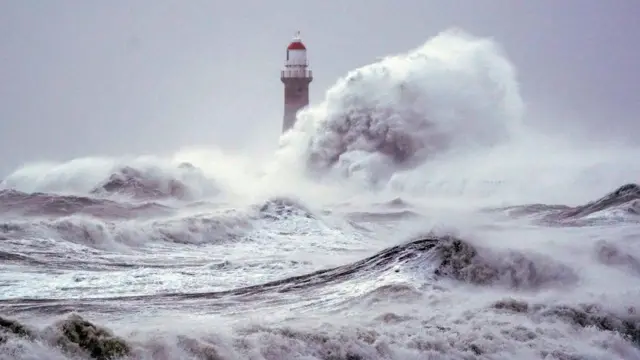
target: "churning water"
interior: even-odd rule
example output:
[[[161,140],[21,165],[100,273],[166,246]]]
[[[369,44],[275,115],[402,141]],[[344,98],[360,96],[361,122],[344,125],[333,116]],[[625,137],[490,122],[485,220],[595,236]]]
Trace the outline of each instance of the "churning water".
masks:
[[[63,163],[27,164],[1,181],[0,202],[0,359],[132,358],[137,359],[640,359],[640,187],[634,184],[640,171],[638,148],[586,145],[569,136],[541,134],[522,123],[525,107],[519,93],[515,69],[495,43],[457,31],[445,31],[419,47],[350,72],[327,91],[324,101],[300,113],[296,127],[282,137],[280,149],[265,163],[205,150],[185,150],[170,158],[82,158]]]

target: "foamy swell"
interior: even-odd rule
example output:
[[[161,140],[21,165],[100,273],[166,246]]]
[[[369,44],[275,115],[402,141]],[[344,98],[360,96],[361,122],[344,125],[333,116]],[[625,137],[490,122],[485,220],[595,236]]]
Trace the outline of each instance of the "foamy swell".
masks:
[[[292,222],[304,220],[315,223],[321,223],[305,206],[291,199],[283,198],[269,199],[245,209],[233,209],[205,207],[201,210],[196,207],[181,214],[177,209],[150,203],[139,205],[122,204],[114,201],[83,197],[39,194],[26,194],[13,191],[0,192],[0,216],[11,210],[15,215],[0,221],[0,240],[4,240],[4,250],[8,255],[25,254],[28,248],[26,244],[31,244],[30,250],[45,257],[41,260],[46,263],[49,256],[57,251],[68,254],[74,249],[69,248],[69,243],[90,248],[110,251],[144,247],[154,244],[164,244],[168,246],[183,244],[218,245],[240,241],[254,241],[250,231],[260,231],[267,227],[290,226]],[[47,251],[41,252],[44,243]],[[6,203],[8,197],[13,201]],[[15,199],[7,195],[16,195]]]

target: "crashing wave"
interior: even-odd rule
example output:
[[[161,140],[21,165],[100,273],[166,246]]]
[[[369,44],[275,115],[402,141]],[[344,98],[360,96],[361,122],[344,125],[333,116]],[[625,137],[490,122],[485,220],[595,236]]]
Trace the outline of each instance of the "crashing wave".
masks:
[[[32,342],[39,342],[47,344],[57,352],[75,357],[79,356],[99,360],[103,360],[120,358],[131,353],[131,346],[123,339],[114,335],[110,330],[95,325],[76,314],[71,314],[65,319],[57,322],[48,328],[39,331],[31,329],[17,321],[0,317],[0,350],[6,342],[22,339]],[[4,351],[9,351],[6,347]]]
[[[313,171],[323,173],[330,169],[336,169],[346,176],[370,172],[369,180],[374,181],[385,173],[417,165],[435,155],[446,151],[488,146],[503,142],[513,136],[521,119],[522,103],[512,66],[493,42],[486,39],[480,39],[458,32],[446,31],[429,40],[422,46],[407,53],[388,57],[379,62],[355,70],[339,81],[328,91],[323,102],[302,112],[294,130],[284,136],[284,148],[295,147],[296,154],[304,154],[307,167]]]
[[[220,191],[216,183],[205,175],[203,170],[188,163],[182,163],[176,166],[173,162],[156,159],[137,158],[133,159],[82,158],[59,164],[37,164],[27,165],[13,172],[0,183],[0,190],[14,190],[26,193],[42,193],[64,195],[97,196],[106,197],[114,195],[136,200],[148,201],[164,199],[197,200],[217,195]]]
[[[618,314],[604,310],[601,306],[593,304],[581,304],[573,306],[567,305],[556,305],[530,304],[524,301],[509,298],[497,302],[491,305],[495,309],[523,314],[538,320],[561,320],[580,327],[595,327],[601,330],[616,332],[622,335],[630,341],[640,346],[640,316],[635,307],[629,307],[626,314]]]
[[[108,219],[101,219],[78,215],[68,216],[50,220],[46,219],[24,221],[17,220],[0,224],[0,235],[12,239],[55,239],[60,246],[65,242],[73,243],[97,249],[111,250],[115,248],[126,247],[142,247],[154,242],[163,242],[185,244],[221,243],[240,240],[253,226],[250,218],[247,214],[232,212],[221,212],[219,213],[196,214],[155,219],[135,219],[130,221],[112,221]]]
[[[96,195],[113,194],[117,194],[129,196],[135,199],[141,199],[146,200],[151,199],[172,198],[182,200],[192,200],[198,198],[192,192],[188,185],[182,180],[174,178],[169,178],[165,175],[158,176],[150,172],[147,172],[127,166],[125,166],[114,173],[103,183],[94,188],[91,193]],[[178,167],[181,177],[190,177],[205,178],[198,169],[188,163],[182,163]]]
[[[573,223],[580,224],[584,224],[586,220],[595,220],[599,218],[612,218],[608,215],[622,214],[628,216],[637,216],[640,212],[640,185],[630,183],[622,186],[597,200],[578,206],[535,204],[514,206],[502,209],[508,211],[513,215],[531,215],[542,214],[542,222],[568,224]]]
[[[287,197],[276,197],[266,201],[261,205],[257,207],[258,212],[260,217],[273,220],[281,220],[290,218],[294,216],[297,217],[314,218],[312,212],[298,201]]]
[[[27,351],[37,349],[51,358],[88,358],[93,359],[140,358],[164,358],[235,359],[245,357],[249,345],[256,352],[280,359],[298,358],[303,354],[312,359],[357,360],[380,358],[397,359],[411,358],[458,359],[519,357],[549,359],[614,358],[635,359],[638,353],[633,347],[611,346],[613,344],[600,338],[595,343],[606,353],[599,357],[590,352],[593,348],[571,343],[571,336],[558,336],[557,331],[548,334],[543,323],[565,323],[587,333],[596,330],[618,334],[620,339],[638,347],[640,343],[640,319],[633,306],[624,314],[617,314],[590,304],[568,305],[542,305],[508,298],[489,305],[493,312],[525,317],[529,320],[520,324],[501,324],[500,331],[478,331],[480,327],[467,317],[468,327],[464,332],[456,330],[452,324],[440,324],[436,316],[409,329],[406,338],[384,331],[404,322],[411,322],[413,317],[388,313],[375,319],[385,325],[378,327],[343,326],[318,328],[311,326],[298,327],[285,324],[237,326],[229,329],[233,337],[229,340],[229,333],[201,336],[197,332],[173,337],[158,333],[143,340],[133,334],[127,337],[114,334],[111,330],[88,321],[76,314],[71,314],[42,329],[30,327],[16,320],[0,317],[0,352],[18,358],[34,358]],[[551,334],[556,341],[547,342],[548,347],[532,340]],[[517,347],[525,351],[521,352],[513,351]],[[499,317],[492,320],[500,323]]]
[[[450,239],[440,243],[436,249],[441,261],[434,274],[443,277],[447,277],[477,285],[501,285],[516,289],[537,289],[543,287],[556,285],[563,286],[574,284],[579,279],[571,268],[555,260],[543,255],[534,253],[523,253],[511,250],[505,251],[494,251],[487,249],[476,248],[467,242],[457,239]]]
[[[377,276],[394,273],[403,269],[420,272],[430,268],[435,280],[453,280],[477,286],[502,286],[514,289],[533,290],[554,286],[565,286],[577,282],[577,276],[569,267],[542,255],[529,253],[519,253],[514,251],[498,252],[476,247],[461,239],[451,236],[437,236],[433,235],[389,248],[369,257],[356,262],[303,275],[286,278],[261,284],[217,292],[197,293],[176,293],[162,295],[164,299],[172,298],[179,299],[217,298],[231,296],[243,296],[270,293],[285,293],[321,287],[353,280],[364,277]],[[154,295],[135,297],[141,301],[153,300]]]
[[[561,211],[551,216],[561,219],[576,218],[583,218],[592,214],[606,210],[616,208],[620,208],[624,206],[631,213],[637,214],[637,202],[640,198],[640,186],[637,184],[625,184],[614,191],[595,201],[579,206]]]
[[[455,281],[480,286],[505,286],[515,289],[535,290],[557,284],[565,285],[575,281],[576,277],[567,267],[553,260],[535,254],[491,251],[455,237],[431,235],[386,249],[374,255],[353,263],[304,275],[291,277],[262,284],[215,292],[189,293],[166,293],[162,294],[92,299],[74,299],[74,303],[85,308],[117,306],[121,309],[128,306],[145,307],[176,301],[188,301],[198,307],[200,299],[210,306],[226,306],[230,303],[242,302],[252,304],[251,299],[259,299],[263,305],[272,299],[280,300],[287,294],[296,297],[303,295],[310,296],[317,292],[308,292],[332,285],[344,285],[346,281],[360,282],[364,279],[384,278],[398,271],[433,271],[431,279]],[[357,297],[357,301],[372,302],[384,298],[397,303],[410,298],[419,299],[422,293],[411,283],[376,284],[376,287]],[[48,312],[65,311],[69,306],[68,300],[40,299],[13,299],[1,303],[6,310],[15,312],[25,308],[35,311],[41,309]],[[314,342],[319,335],[318,352],[328,356],[333,349],[322,345],[338,340],[331,334],[317,335],[305,334],[299,330],[261,327],[260,331],[270,333],[280,332],[286,338],[307,336],[305,342]],[[216,349],[199,340],[180,337],[179,345],[195,356],[218,354]],[[477,355],[493,353],[492,343],[462,343],[450,344],[451,348]],[[395,323],[405,321],[402,315],[387,314],[380,319],[388,327]],[[321,357],[342,359],[367,358],[363,352],[353,350],[336,357]],[[136,344],[126,343],[134,351],[150,351],[155,343]],[[455,334],[455,330],[439,327],[437,323],[429,326],[429,332]],[[530,316],[538,316],[529,312],[530,306],[517,304],[513,307]],[[437,347],[432,338],[438,354],[449,354],[443,347]],[[258,329],[240,329],[240,337]],[[522,330],[514,329],[514,336],[527,336]],[[495,309],[503,309],[509,305],[495,305]],[[561,318],[560,306],[555,316]],[[627,325],[637,323],[623,323],[623,331]],[[421,346],[416,343],[408,346]]]
[[[21,216],[66,216],[76,214],[82,214],[102,218],[129,218],[165,214],[169,212],[170,208],[156,203],[134,204],[121,203],[105,199],[98,199],[85,196],[61,195],[42,193],[26,193],[15,190],[0,190],[0,214],[7,215],[13,214]]]
[[[163,242],[183,244],[210,244],[241,240],[257,226],[256,220],[286,221],[292,218],[309,219],[318,219],[309,209],[296,200],[284,197],[272,198],[245,211],[239,211],[224,209],[212,210],[209,206],[202,209],[195,208],[181,215],[173,208],[153,203],[134,204],[118,202],[111,200],[77,196],[66,196],[50,194],[27,194],[12,190],[0,191],[0,213],[10,211],[19,216],[0,222],[0,239],[56,239],[94,248],[106,250],[121,246],[138,247],[153,242]],[[40,215],[35,218],[25,218],[24,215]]]

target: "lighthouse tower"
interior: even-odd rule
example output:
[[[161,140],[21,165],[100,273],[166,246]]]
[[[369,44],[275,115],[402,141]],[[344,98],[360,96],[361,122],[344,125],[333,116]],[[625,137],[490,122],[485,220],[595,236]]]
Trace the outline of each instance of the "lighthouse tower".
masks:
[[[312,72],[308,68],[306,49],[301,40],[298,32],[287,48],[285,64],[284,68],[281,72],[281,80],[284,84],[284,112],[282,132],[285,132],[295,125],[297,111],[309,104],[309,85],[312,80]]]

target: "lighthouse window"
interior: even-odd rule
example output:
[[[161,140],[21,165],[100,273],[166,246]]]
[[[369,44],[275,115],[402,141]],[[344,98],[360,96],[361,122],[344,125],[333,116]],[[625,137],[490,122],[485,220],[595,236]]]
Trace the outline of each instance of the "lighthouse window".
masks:
[[[302,92],[303,88],[302,87],[298,87],[297,91],[300,92]]]

